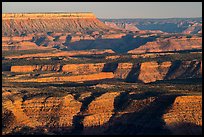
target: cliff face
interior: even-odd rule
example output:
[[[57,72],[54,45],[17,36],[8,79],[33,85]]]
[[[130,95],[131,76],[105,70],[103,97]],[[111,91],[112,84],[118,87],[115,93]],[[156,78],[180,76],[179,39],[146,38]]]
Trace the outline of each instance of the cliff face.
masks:
[[[202,49],[202,38],[197,37],[193,37],[191,38],[173,38],[157,39],[157,40],[152,42],[148,42],[144,45],[140,46],[140,47],[133,50],[128,51],[128,53],[138,53],[153,52],[157,52],[172,51],[187,50],[198,49]]]
[[[71,127],[72,125],[73,116],[74,116],[79,112],[81,107],[81,103],[75,100],[73,96],[71,95],[66,95],[68,96],[61,97],[57,97],[41,98],[37,99],[26,100],[23,104],[24,113],[29,116],[30,116],[30,118],[40,122],[40,125],[43,126],[47,125],[53,127]],[[56,111],[58,112],[56,115]]]
[[[38,129],[41,134],[48,133],[46,130],[56,133],[64,133],[68,134],[72,133],[83,134],[128,134],[145,134],[163,131],[167,132],[166,130],[170,131],[174,134],[188,134],[187,132],[193,133],[197,131],[200,133],[197,129],[197,127],[192,125],[202,126],[202,96],[177,96],[173,95],[149,96],[145,96],[136,92],[132,92],[126,93],[126,91],[110,91],[98,94],[97,96],[88,92],[82,93],[78,99],[71,94],[66,94],[62,96],[43,94],[37,94],[25,96],[25,93],[20,93],[14,89],[9,90],[3,90],[2,107],[3,125],[3,134],[8,134],[17,127],[28,127],[34,129]],[[184,124],[183,127],[178,124]],[[29,132],[33,132],[30,128]]]
[[[94,73],[101,72],[103,68],[105,63],[99,63],[95,64],[68,64],[63,66],[62,69],[63,72],[69,72],[73,74],[83,74]]]
[[[4,102],[3,107],[5,109],[11,111],[13,115],[14,114],[16,122],[16,127],[17,125],[24,126],[36,127],[38,126],[59,127],[71,127],[72,125],[73,116],[74,116],[80,111],[81,105],[83,103],[76,101],[72,95],[66,95],[68,96],[60,97],[45,97],[35,98],[23,101],[22,98],[15,99],[12,103],[12,101],[8,99]],[[55,112],[57,111],[58,113]]]
[[[115,78],[124,79],[126,79],[131,72],[132,68],[133,70],[133,65],[135,64],[129,63],[119,63],[115,72],[114,73]]]
[[[12,35],[17,35],[34,33],[51,32],[78,32],[99,31],[107,30],[109,29],[107,26],[97,19],[93,13],[40,13],[32,14],[30,13],[20,14],[15,13],[17,14],[2,14],[2,19],[3,17],[2,24],[2,35],[5,36],[10,36],[12,32]],[[9,26],[12,24],[12,27]]]
[[[48,83],[49,82],[64,82],[68,81],[71,82],[75,82],[92,81],[97,80],[110,79],[114,78],[114,76],[112,72],[99,72],[101,73],[88,74],[84,75],[80,75],[74,76],[76,75],[70,76],[55,76],[47,77],[39,78],[29,79],[31,78],[27,79],[23,79],[17,80],[19,79],[11,79],[10,82],[44,82]]]
[[[153,82],[159,80],[164,80],[165,77],[171,65],[171,62],[164,62],[161,64],[156,63],[158,62],[144,62],[146,63],[141,63],[139,77],[138,75],[138,80],[140,80],[144,82],[145,83]]]
[[[85,116],[83,122],[84,127],[85,127],[83,132],[85,133],[83,134],[93,134],[94,132],[94,127],[98,126],[104,126],[102,125],[107,124],[114,113],[115,106],[114,105],[114,101],[116,97],[120,95],[120,93],[118,92],[110,92],[106,93],[97,98],[88,105],[88,110],[87,108],[86,114],[89,116]],[[103,132],[103,130],[101,131],[96,131],[96,133],[99,132]],[[92,131],[90,128],[90,127],[93,127]],[[86,129],[87,128],[89,129]]]
[[[54,65],[45,65],[23,66],[11,66],[11,72],[22,72],[45,71],[60,71],[69,73],[74,75],[72,76],[64,76],[54,77],[42,78],[23,80],[24,81],[31,82],[33,81],[38,82],[61,81],[81,81],[98,80],[111,78],[120,79],[124,80],[128,82],[136,82],[140,81],[144,83],[157,82],[155,81],[164,80],[184,79],[197,78],[202,78],[202,62],[197,60],[192,61],[184,61],[164,62],[160,63],[156,62],[145,62],[137,64],[127,63],[111,63],[81,64],[69,64],[62,66],[60,64]],[[17,79],[14,81],[23,82]],[[73,76],[77,74],[79,76]]]
[[[166,124],[166,127],[172,131],[174,135],[175,134],[187,134],[191,133],[191,134],[195,132],[196,135],[199,130],[198,126],[202,126],[202,97],[200,96],[181,96],[176,98],[172,106],[167,112],[167,113],[163,115],[163,118]],[[185,133],[181,133],[184,131],[185,131]],[[193,125],[194,124],[196,125]]]
[[[26,72],[41,71],[59,71],[61,68],[60,64],[56,64],[58,65],[35,65],[31,66],[33,65],[25,66],[12,66],[11,68],[11,72]]]
[[[154,82],[160,80],[170,80],[179,79],[198,78],[202,78],[202,76],[201,61],[183,61],[165,62],[160,63],[154,62],[147,62],[139,64],[139,71],[135,71],[131,77],[126,79],[128,81],[136,81],[138,80],[143,82],[146,83]]]
[[[202,61],[198,61],[197,60],[193,61],[178,61],[174,62],[169,70],[168,75],[167,74],[166,79],[171,79],[180,78],[184,79],[189,78],[202,78]]]

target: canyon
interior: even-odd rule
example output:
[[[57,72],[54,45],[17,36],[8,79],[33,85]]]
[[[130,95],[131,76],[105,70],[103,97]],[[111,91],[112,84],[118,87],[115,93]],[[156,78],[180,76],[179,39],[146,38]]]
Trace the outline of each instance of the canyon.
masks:
[[[202,135],[202,129],[202,32],[198,32],[202,26],[199,19],[138,19],[118,19],[113,20],[109,19],[98,19],[93,13],[89,12],[57,13],[2,13],[2,135],[39,135]],[[169,26],[181,24],[171,31],[167,28],[159,28],[165,23]],[[148,29],[143,29],[152,26],[152,22],[159,26]],[[184,25],[191,24],[188,28]]]

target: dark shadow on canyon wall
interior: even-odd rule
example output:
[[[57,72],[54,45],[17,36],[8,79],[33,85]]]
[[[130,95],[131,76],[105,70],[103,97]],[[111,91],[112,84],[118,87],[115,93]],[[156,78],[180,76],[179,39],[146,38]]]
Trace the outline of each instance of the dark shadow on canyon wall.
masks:
[[[138,79],[138,78],[140,71],[140,63],[136,63],[138,64],[134,64],[131,70],[128,74],[125,80],[127,82],[133,83],[136,82],[140,82]]]
[[[103,72],[115,72],[118,67],[118,63],[114,62],[112,63],[106,63],[103,68],[102,71]]]
[[[125,53],[136,48],[140,47],[142,45],[146,44],[148,42],[155,41],[157,37],[155,36],[151,36],[146,38],[140,37],[132,38],[134,37],[130,35],[126,35],[121,38],[115,39],[105,39],[87,40],[82,40],[67,44],[66,45],[69,51],[70,50],[81,50],[98,49],[111,49],[116,52],[119,53]]]
[[[175,135],[202,135],[202,126],[198,125],[194,124],[196,123],[185,122],[181,122],[179,123],[175,123],[167,126],[166,129],[167,127],[170,131],[171,129],[172,134]]]
[[[84,128],[83,123],[84,118],[86,114],[85,115],[85,111],[88,109],[88,105],[98,97],[102,95],[104,93],[98,92],[93,92],[91,96],[86,98],[82,101],[82,105],[80,109],[80,112],[76,115],[73,117],[73,130],[71,132],[72,134],[77,135],[82,134]]]
[[[152,83],[157,84],[164,84],[168,83],[175,84],[191,84],[192,85],[193,84],[198,85],[196,84],[201,84],[202,82],[202,78],[189,78],[185,79],[176,79],[166,80],[162,80],[154,82]]]
[[[162,116],[173,103],[176,97],[176,95],[155,95],[157,94],[150,95],[152,94],[147,95],[143,94],[144,95],[137,94],[139,95],[134,95],[135,97],[133,98],[138,99],[144,99],[152,96],[160,96],[156,100],[149,105],[146,106],[141,110],[137,112],[123,114],[122,116],[118,117],[112,117],[110,121],[111,125],[110,126],[106,132],[108,134],[127,135],[164,135],[171,134],[171,130],[170,132],[169,130],[164,128],[165,123],[162,118]]]
[[[2,71],[11,71],[11,66],[10,66],[6,65],[8,66],[2,65]]]

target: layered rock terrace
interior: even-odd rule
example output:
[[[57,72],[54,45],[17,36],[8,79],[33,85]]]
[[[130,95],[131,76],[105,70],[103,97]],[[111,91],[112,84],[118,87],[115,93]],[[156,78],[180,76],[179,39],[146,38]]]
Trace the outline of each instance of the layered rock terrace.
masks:
[[[106,30],[106,32],[109,28],[103,23],[97,19],[93,13],[4,13],[6,14],[2,14],[2,35],[5,36],[18,36],[24,34],[38,33],[57,32],[77,32],[98,31],[102,31]]]

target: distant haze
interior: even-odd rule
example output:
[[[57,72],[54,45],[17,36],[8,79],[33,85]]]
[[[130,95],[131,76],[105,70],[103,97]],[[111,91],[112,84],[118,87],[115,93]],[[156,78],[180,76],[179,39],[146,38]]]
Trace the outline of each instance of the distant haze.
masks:
[[[121,18],[183,18],[198,17],[202,17],[202,2],[3,2],[2,5],[2,12],[4,13],[8,13],[31,12],[93,12],[97,17],[98,18],[116,18],[114,19]]]

